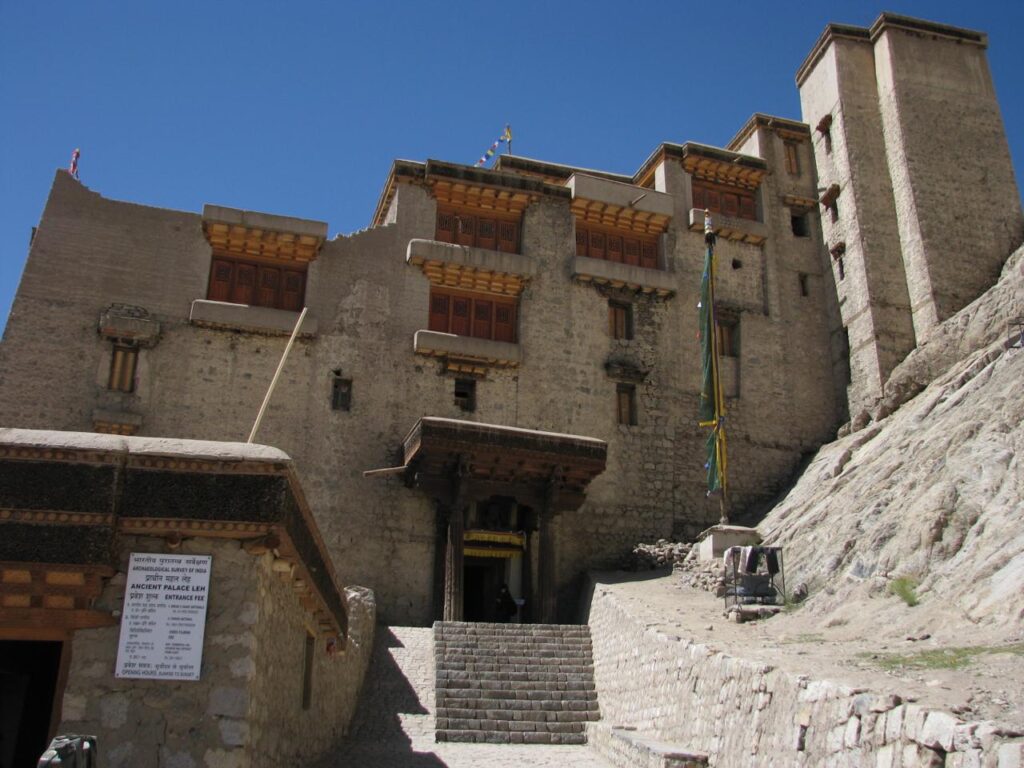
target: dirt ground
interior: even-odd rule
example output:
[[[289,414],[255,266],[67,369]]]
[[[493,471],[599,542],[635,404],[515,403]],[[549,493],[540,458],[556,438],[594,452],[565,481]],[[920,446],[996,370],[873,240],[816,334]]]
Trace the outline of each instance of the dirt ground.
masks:
[[[637,573],[596,573],[597,589],[607,589],[650,629],[699,642],[735,657],[761,661],[791,673],[899,695],[905,700],[951,711],[965,720],[993,720],[1011,728],[1024,731],[1024,629],[1015,637],[996,636],[956,615],[944,615],[942,607],[922,604],[911,608],[893,596],[862,601],[839,610],[827,618],[802,613],[799,606],[768,619],[738,624],[726,619],[721,598],[683,583],[682,573],[657,572]]]

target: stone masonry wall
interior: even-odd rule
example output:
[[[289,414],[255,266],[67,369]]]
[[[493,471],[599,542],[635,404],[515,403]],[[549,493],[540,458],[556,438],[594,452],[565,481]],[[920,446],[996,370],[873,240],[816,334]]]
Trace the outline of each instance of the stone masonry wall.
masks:
[[[1019,192],[983,45],[897,28],[883,30],[874,45],[880,107],[902,248],[918,343],[924,341],[936,325],[967,305],[996,282],[1004,260],[1024,240],[1024,223]]]
[[[254,558],[233,541],[188,538],[177,552],[213,555],[201,680],[184,682],[120,679],[114,676],[120,627],[77,631],[74,640],[59,732],[97,734],[102,764],[108,768],[236,768],[247,766],[283,767],[321,754],[346,731],[369,659],[374,623],[372,595],[349,593],[351,643],[344,653],[326,657],[322,640],[318,642],[314,670],[313,707],[301,710],[304,628],[302,611],[290,588],[271,572],[269,556]],[[120,571],[110,579],[96,607],[114,612],[122,607],[129,551],[168,552],[164,540],[126,537]]]
[[[704,431],[696,420],[699,365],[697,306],[704,239],[680,217],[663,237],[666,269],[678,289],[671,299],[622,296],[634,304],[636,334],[629,342],[609,338],[607,294],[571,279],[575,224],[567,201],[542,199],[529,205],[523,218],[522,253],[536,268],[520,299],[518,335],[522,361],[518,369],[492,370],[477,385],[476,412],[463,412],[453,398],[454,377],[437,361],[413,353],[414,332],[428,327],[429,282],[420,269],[404,262],[409,239],[434,237],[436,203],[424,187],[399,183],[387,225],[328,240],[309,269],[305,302],[318,323],[317,335],[297,341],[256,439],[290,454],[341,583],[373,587],[383,619],[419,625],[433,620],[432,576],[438,542],[436,512],[430,498],[406,487],[398,477],[364,478],[363,470],[397,465],[401,440],[419,417],[429,415],[592,436],[609,442],[607,470],[591,485],[584,507],[559,521],[558,588],[568,601],[578,592],[583,571],[615,562],[640,540],[694,534],[718,519],[718,503],[705,499]],[[59,171],[37,233],[0,350],[0,424],[90,431],[94,408],[140,415],[140,434],[219,440],[246,438],[287,337],[189,324],[190,302],[205,297],[210,258],[199,216],[106,200]],[[832,436],[836,421],[824,293],[813,244],[794,238],[777,198],[787,192],[813,193],[813,176],[809,173],[784,189],[767,180],[763,199],[770,246],[720,242],[720,295],[739,317],[740,356],[735,360],[737,397],[729,401],[735,511],[763,504],[787,481],[804,453]],[[112,344],[97,334],[97,318],[113,301],[144,307],[162,328],[156,346],[140,350],[136,392],[127,395],[106,390]],[[616,382],[604,370],[609,359],[633,363],[649,373],[637,386],[637,425],[616,423]],[[330,409],[333,372],[353,381],[351,411]],[[661,175],[679,201],[687,195],[688,178],[676,160]],[[800,297],[798,273],[809,274],[810,296]],[[768,158],[777,173],[781,155]]]
[[[870,42],[839,38],[832,45],[799,87],[804,121],[815,127],[826,116],[833,117],[828,139],[816,129],[813,134],[818,185],[823,191],[838,184],[837,220],[827,211],[822,211],[821,222],[826,249],[845,243],[841,272],[838,259],[830,259],[843,323],[849,333],[851,380],[848,390],[851,414],[878,396],[891,370],[914,348],[915,342],[906,277],[901,255],[895,203],[892,195]]]
[[[950,714],[903,702],[897,697],[790,674],[761,663],[747,661],[650,629],[624,609],[611,592],[596,586],[589,610],[596,682],[603,723],[613,726],[633,726],[642,734],[710,755],[710,766],[876,766],[880,768],[965,768],[969,766],[1000,768],[1020,765],[1024,755],[1024,739],[1004,735],[993,723],[964,722]]]

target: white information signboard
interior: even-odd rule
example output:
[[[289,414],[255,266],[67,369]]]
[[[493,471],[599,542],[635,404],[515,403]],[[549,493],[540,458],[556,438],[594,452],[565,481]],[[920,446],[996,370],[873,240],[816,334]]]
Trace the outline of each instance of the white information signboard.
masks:
[[[174,680],[199,680],[200,674],[210,572],[212,556],[132,553],[127,580],[116,667],[116,677]]]

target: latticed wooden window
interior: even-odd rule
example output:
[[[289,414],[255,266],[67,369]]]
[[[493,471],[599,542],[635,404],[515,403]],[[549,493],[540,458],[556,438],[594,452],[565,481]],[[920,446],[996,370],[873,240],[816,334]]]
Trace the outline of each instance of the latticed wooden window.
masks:
[[[757,220],[754,191],[720,184],[701,179],[694,179],[692,183],[693,207],[706,210],[728,216],[751,220]]]
[[[138,348],[128,345],[114,344],[112,354],[108,383],[108,390],[130,393],[135,390],[135,374],[138,356]]]
[[[602,228],[588,223],[576,221],[576,255],[584,256],[653,269],[658,269],[658,236],[630,232],[620,229]]]
[[[516,303],[515,299],[501,298],[486,294],[475,294],[467,292],[456,292],[438,288],[432,288],[430,297],[429,330],[513,343],[516,339]]]
[[[216,256],[212,261],[207,297],[211,300],[297,311],[303,307],[306,276],[305,265],[295,264],[265,263],[238,259],[226,256]]]
[[[435,240],[450,243],[515,253],[519,253],[519,221],[509,214],[505,219],[501,213],[482,213],[477,209],[446,206],[439,206],[436,217]]]

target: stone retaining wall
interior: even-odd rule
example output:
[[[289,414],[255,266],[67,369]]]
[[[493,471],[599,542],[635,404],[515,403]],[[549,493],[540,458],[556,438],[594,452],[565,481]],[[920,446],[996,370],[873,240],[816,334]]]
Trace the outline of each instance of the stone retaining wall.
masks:
[[[347,731],[372,648],[375,614],[372,592],[348,589],[349,641],[346,647],[328,656],[325,637],[316,638],[310,707],[302,707],[303,667],[307,617],[291,587],[272,571],[272,555],[256,557],[245,552],[237,541],[186,539],[178,552],[213,555],[209,600],[200,680],[179,682],[115,678],[119,626],[75,632],[59,732],[97,734],[103,768],[232,768],[253,767],[283,768],[321,755]],[[96,606],[102,610],[118,611],[123,601],[129,552],[168,552],[164,539],[125,537],[120,571],[110,579]]]
[[[642,734],[710,754],[710,766],[870,766],[880,768],[950,767],[1007,768],[1024,765],[1024,734],[1012,734],[989,722],[964,722],[950,714],[903,702],[898,695],[877,693],[784,672],[766,664],[734,658],[698,643],[672,637],[648,628],[628,612],[607,589],[595,587],[589,613],[597,690],[604,723],[634,727]]]

